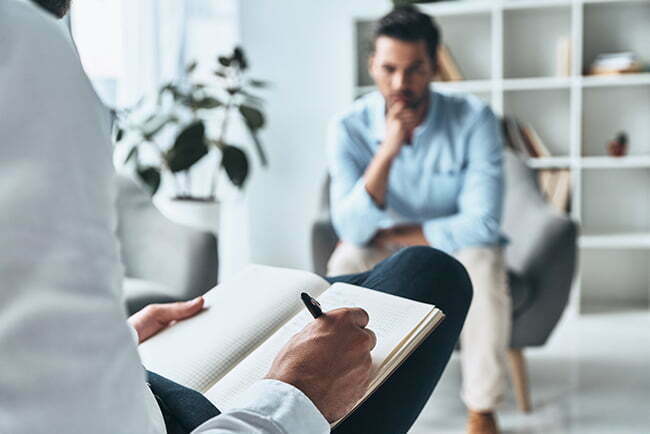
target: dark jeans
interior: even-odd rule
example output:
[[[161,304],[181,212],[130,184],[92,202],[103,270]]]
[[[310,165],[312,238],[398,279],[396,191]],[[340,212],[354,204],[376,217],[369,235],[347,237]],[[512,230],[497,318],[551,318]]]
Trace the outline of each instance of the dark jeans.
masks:
[[[328,278],[328,282],[345,282],[399,296],[436,305],[446,314],[445,320],[371,397],[332,432],[336,434],[396,434],[405,433],[409,430],[433,391],[444,370],[458,340],[472,296],[472,289],[469,277],[461,264],[446,254],[428,247],[411,247],[402,250],[383,261],[371,270],[360,274]],[[164,413],[174,411],[165,415],[169,434],[186,433],[205,421],[220,413],[213,405],[199,394],[153,374],[150,378],[150,383]]]

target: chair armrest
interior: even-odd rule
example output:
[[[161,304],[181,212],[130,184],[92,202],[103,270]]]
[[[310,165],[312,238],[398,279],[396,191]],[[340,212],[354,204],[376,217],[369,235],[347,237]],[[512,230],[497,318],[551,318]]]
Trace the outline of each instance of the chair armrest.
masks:
[[[334,250],[339,239],[329,218],[325,217],[317,219],[312,226],[311,240],[312,250],[312,259],[313,269],[316,273],[325,276],[327,269],[327,264],[331,255]]]
[[[530,234],[535,238],[528,240],[530,247],[525,253],[519,272],[524,276],[529,283],[533,292],[532,299],[526,309],[521,309],[514,319],[511,346],[517,348],[528,346],[538,346],[544,344],[557,324],[568,302],[573,280],[577,257],[577,242],[578,228],[576,223],[564,216],[548,214],[536,234]]]

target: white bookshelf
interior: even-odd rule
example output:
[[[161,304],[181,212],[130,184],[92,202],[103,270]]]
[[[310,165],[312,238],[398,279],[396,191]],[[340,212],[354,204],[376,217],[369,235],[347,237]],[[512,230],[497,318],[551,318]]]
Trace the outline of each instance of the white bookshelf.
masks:
[[[597,303],[648,308],[650,304],[650,72],[612,76],[590,76],[582,74],[596,55],[602,52],[631,50],[636,52],[646,64],[650,64],[650,0],[470,0],[443,2],[417,5],[421,10],[433,16],[442,30],[443,40],[449,47],[466,80],[432,84],[437,89],[474,94],[490,104],[497,114],[514,116],[532,124],[552,152],[553,157],[528,160],[529,166],[536,169],[565,168],[570,170],[572,179],[571,216],[581,224],[580,263],[570,308],[576,314],[585,306]],[[357,75],[355,96],[374,89],[366,70],[366,58],[374,20],[386,12],[386,4],[356,19],[357,41]],[[558,77],[556,47],[562,36],[571,39],[570,75]],[[606,156],[606,144],[620,131],[626,131],[630,139],[628,156],[619,158]]]

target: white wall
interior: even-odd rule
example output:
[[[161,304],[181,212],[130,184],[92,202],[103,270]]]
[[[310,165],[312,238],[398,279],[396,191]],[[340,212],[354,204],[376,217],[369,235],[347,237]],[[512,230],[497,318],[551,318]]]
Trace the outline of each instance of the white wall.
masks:
[[[355,76],[353,18],[360,16],[378,16],[390,8],[390,1],[368,0],[329,0],[325,1],[303,0],[241,0],[240,5],[240,27],[242,44],[248,52],[254,76],[272,81],[274,86],[267,92],[268,125],[262,137],[269,152],[270,166],[267,170],[255,168],[248,190],[251,251],[252,262],[311,269],[310,226],[317,209],[320,186],[326,171],[324,145],[327,124],[332,115],[344,109],[351,103]]]

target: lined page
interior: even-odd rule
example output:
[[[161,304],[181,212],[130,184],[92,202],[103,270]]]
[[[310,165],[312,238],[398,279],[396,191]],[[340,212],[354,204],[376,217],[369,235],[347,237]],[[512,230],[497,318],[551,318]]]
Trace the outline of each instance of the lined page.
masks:
[[[248,267],[232,279],[220,284],[205,295],[206,309],[195,317],[177,323],[140,345],[139,350],[143,365],[148,369],[187,387],[204,392],[302,308],[299,293],[306,290],[313,294],[319,294],[327,288],[328,283],[317,275],[308,272],[256,265]]]
[[[372,352],[374,376],[378,374],[380,367],[391,353],[421,322],[435,308],[430,305],[344,283],[336,283],[321,295],[318,299],[325,311],[341,307],[361,307],[368,312],[370,319],[368,326],[377,335],[377,345]],[[239,400],[245,390],[267,373],[275,357],[291,336],[313,320],[304,307],[299,313],[218,382],[204,395],[222,411],[239,406]]]

